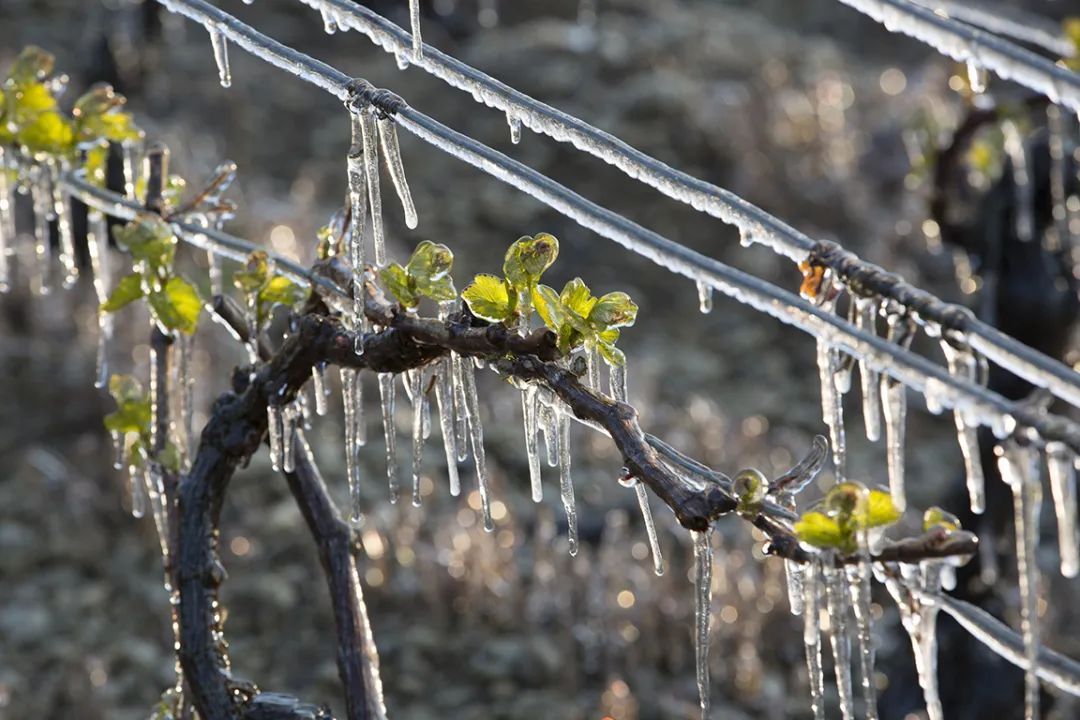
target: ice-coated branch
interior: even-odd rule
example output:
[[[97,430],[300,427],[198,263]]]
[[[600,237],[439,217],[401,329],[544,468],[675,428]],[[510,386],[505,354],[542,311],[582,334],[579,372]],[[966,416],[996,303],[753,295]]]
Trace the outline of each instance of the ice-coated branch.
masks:
[[[413,60],[413,64],[485,104],[506,113],[515,122],[606,161],[634,179],[645,183],[667,196],[739,228],[742,236],[766,245],[775,252],[798,262],[815,255],[835,270],[834,259],[850,273],[881,274],[883,270],[840,248],[843,256],[822,257],[825,246],[735,194],[669,166],[604,131],[514,89],[439,50],[425,45],[422,57]],[[964,316],[963,325],[971,335],[971,346],[994,362],[1080,408],[1080,376],[1068,366],[1017,341],[973,317]],[[338,27],[356,29],[369,37],[376,46],[399,57],[409,52],[415,39],[400,27],[367,8],[347,0],[299,0],[306,5],[332,15]],[[908,284],[877,283],[877,296],[897,301],[912,300],[929,312],[924,319],[943,324],[964,314],[964,307],[945,302]],[[698,283],[699,291],[711,294],[711,285]],[[1049,67],[1055,66],[1027,53]]]

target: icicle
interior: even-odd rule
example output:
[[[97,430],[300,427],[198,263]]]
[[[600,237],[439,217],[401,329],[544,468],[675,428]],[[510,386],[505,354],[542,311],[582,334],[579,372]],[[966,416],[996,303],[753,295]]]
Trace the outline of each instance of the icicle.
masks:
[[[397,472],[396,445],[396,431],[394,418],[395,408],[395,393],[394,376],[390,373],[379,373],[378,378],[387,457],[386,467],[390,498],[390,503],[396,503],[399,496]]]
[[[382,216],[381,192],[380,187],[378,157],[377,132],[374,107],[368,107],[360,111],[364,165],[373,236],[376,265],[381,268],[387,264]]]
[[[985,508],[984,474],[982,469],[978,437],[978,425],[967,421],[963,410],[955,409],[954,416],[959,443],[964,460],[968,493],[972,512],[980,515]],[[976,360],[970,349],[955,346],[946,339],[942,339],[941,345],[946,358],[950,374],[958,379],[970,382],[976,382],[977,366]]]
[[[479,401],[475,384],[475,376],[473,367],[468,363],[462,363],[462,378],[466,413],[474,460],[476,467],[478,486],[481,501],[484,529],[489,532],[495,530],[491,512],[485,451],[483,444],[483,431],[479,411]]]
[[[712,286],[698,280],[697,285],[700,312],[704,314],[711,312],[713,305],[713,290]]]
[[[415,229],[419,223],[413,199],[407,181],[401,155],[395,120],[391,117],[378,117],[377,125],[382,151],[394,186],[403,208],[406,226],[410,229]]]
[[[344,418],[344,448],[346,463],[346,476],[350,499],[350,518],[354,523],[360,519],[360,497],[357,438],[356,391],[358,380],[356,369],[342,367],[339,371],[342,390],[342,399]]]
[[[567,410],[560,408],[552,411],[556,415],[560,479],[560,494],[568,525],[568,540],[570,556],[575,556],[578,551],[578,529],[575,494],[571,473],[571,452],[569,440],[569,434],[570,418]]]
[[[522,122],[519,116],[507,110],[506,117],[509,130],[511,143],[515,145],[520,144],[522,137]]]
[[[985,92],[987,84],[987,71],[983,68],[974,60],[969,59],[966,63],[966,67],[969,84],[972,93],[979,94]]]
[[[320,11],[323,23],[324,32],[329,35],[335,34],[338,28],[333,13],[329,8],[323,7]]]
[[[219,296],[223,294],[223,281],[222,258],[213,250],[207,250],[209,270],[209,277],[211,292],[212,296]]]
[[[457,457],[456,438],[454,432],[454,416],[451,359],[444,357],[440,362],[435,389],[441,430],[445,451],[450,492],[452,496],[457,497],[460,493],[460,482],[457,464]]]
[[[586,349],[587,374],[589,387],[598,391],[601,385],[600,374],[600,366],[601,360],[598,348],[594,347]]]
[[[114,457],[113,468],[117,470],[123,470],[126,462],[125,443],[125,436],[116,431],[110,431],[110,436],[113,448]]]
[[[890,492],[893,503],[902,513],[906,507],[906,498],[904,478],[905,458],[904,459],[907,400],[905,387],[889,376],[881,375],[881,395],[885,418],[887,463]],[[887,339],[905,348],[909,346],[914,334],[914,323],[909,317],[891,313],[888,318],[888,326]]]
[[[1014,122],[1006,119],[1001,125],[1004,141],[1004,148],[1010,159],[1014,189],[1014,213],[1017,237],[1022,241],[1031,241],[1034,236],[1034,192],[1029,171],[1029,165],[1022,135]]]
[[[99,307],[108,300],[110,279],[108,245],[108,224],[104,214],[92,209],[88,215],[88,225],[89,229],[87,243],[93,276],[94,288]],[[113,315],[99,310],[98,315],[99,328],[95,387],[100,389],[107,386],[109,377],[108,360],[108,348],[113,329]]]
[[[522,392],[522,400],[526,451],[530,477],[531,493],[533,501],[539,503],[543,498],[538,441],[537,417],[538,413],[538,390],[536,385],[530,383]]]
[[[272,400],[267,406],[267,416],[271,466],[273,470],[278,471],[281,469],[283,434],[282,423],[282,414],[281,407]]]
[[[397,67],[400,71],[407,70],[410,66],[409,55],[403,51],[399,51],[394,53]]]
[[[621,365],[609,365],[609,382],[611,397],[618,402],[628,402],[628,391],[627,384],[628,372],[625,364]]]
[[[409,0],[410,15],[412,39],[412,52],[414,61],[419,63],[422,59],[423,47],[423,41],[421,36],[420,21],[420,5],[419,0]]]
[[[747,227],[739,227],[740,245],[745,248],[751,247],[755,241],[753,234]]]
[[[859,652],[861,682],[865,706],[864,711],[867,720],[877,720],[877,700],[874,676],[875,654],[872,635],[871,592],[871,567],[868,557],[845,569],[848,574],[847,583],[856,620]]]
[[[804,624],[804,641],[808,670],[812,709],[815,720],[825,720],[824,705],[824,680],[820,634],[819,596],[818,577],[821,571],[819,559],[814,558],[807,564],[803,586],[804,590],[803,612]]]
[[[867,439],[872,442],[877,442],[880,438],[881,429],[880,396],[879,390],[880,382],[880,375],[871,368],[864,356],[859,361],[863,414]],[[876,318],[878,306],[878,299],[867,297],[854,297],[856,326],[865,332],[876,335]]]
[[[458,461],[463,461],[467,458],[468,450],[467,413],[466,414],[463,372],[464,362],[462,357],[455,352],[451,352],[451,362],[453,401],[455,417],[454,438]]]
[[[412,474],[413,485],[412,498],[413,505],[417,507],[421,505],[421,480],[420,470],[422,462],[424,439],[423,424],[424,410],[423,373],[420,368],[409,372],[407,376],[411,386],[411,395],[413,415],[412,432],[412,443],[413,451]]]
[[[63,283],[64,288],[71,288],[78,279],[79,273],[75,255],[75,245],[72,224],[70,199],[59,181],[59,175],[63,168],[50,163],[49,168],[53,197],[53,212],[56,218],[60,251],[59,258],[65,272]]]
[[[136,195],[136,188],[138,184],[141,163],[139,156],[141,148],[137,142],[127,141],[121,144],[122,165],[124,178],[124,192],[126,197],[130,199],[137,200]]]
[[[1010,442],[1005,448],[997,447],[1000,475],[1013,491],[1016,546],[1021,602],[1021,630],[1026,658],[1025,691],[1025,720],[1033,720],[1039,717],[1039,681],[1037,673],[1038,649],[1038,568],[1036,564],[1041,496],[1041,487],[1034,448]]]
[[[327,405],[327,400],[329,396],[329,389],[326,383],[326,362],[320,362],[312,367],[312,372],[313,388],[315,400],[315,410],[317,415],[322,416],[326,415],[328,410]]]
[[[854,720],[852,689],[847,583],[845,570],[834,566],[829,558],[823,563],[823,569],[828,610],[830,618],[830,636],[841,712],[844,720]]]
[[[804,563],[789,560],[785,560],[784,563],[790,611],[794,615],[801,615],[804,609],[805,591],[804,587],[806,567]]]
[[[1062,575],[1069,578],[1076,577],[1080,568],[1080,557],[1077,552],[1080,548],[1080,537],[1077,526],[1076,457],[1062,442],[1049,442],[1046,446],[1046,456],[1050,483],[1058,526],[1060,565]]]
[[[298,404],[294,402],[283,406],[281,410],[282,423],[281,452],[281,461],[282,471],[290,473],[295,471],[295,458],[294,453],[298,419],[300,412]]]
[[[193,379],[191,375],[191,358],[195,336],[179,333],[177,339],[177,349],[172,367],[173,373],[173,386],[176,392],[178,425],[176,429],[182,456],[185,462],[191,457],[192,452],[194,403],[193,398]]]
[[[556,413],[554,409],[549,403],[554,402],[554,398],[550,397],[540,397],[540,402],[538,406],[538,423],[544,439],[546,460],[549,467],[556,467],[558,463],[558,454],[559,442]]]
[[[821,388],[821,401],[824,422],[829,429],[837,482],[843,481],[845,469],[846,443],[843,422],[842,399],[837,390],[835,377],[838,371],[837,352],[831,348],[825,340],[819,339],[817,343],[817,359]]]
[[[35,263],[34,274],[31,280],[32,289],[38,294],[44,295],[50,293],[50,271],[52,251],[49,222],[51,211],[51,193],[48,174],[39,169],[32,182],[31,191],[35,221]]]
[[[169,509],[165,495],[162,468],[156,461],[148,460],[144,466],[143,479],[159,540],[164,566],[169,567],[169,538],[170,534],[169,525]],[[166,575],[166,588],[169,589],[169,582]]]
[[[351,114],[352,143],[347,158],[347,172],[350,206],[349,241],[348,250],[353,279],[351,291],[353,299],[352,316],[349,320],[351,329],[357,333],[353,351],[363,354],[363,343],[362,332],[366,325],[365,319],[363,281],[365,269],[364,228],[367,211],[367,184],[364,160],[363,110],[354,110]]]
[[[696,573],[695,578],[695,649],[697,682],[702,719],[708,718],[710,709],[709,649],[712,589],[712,561],[711,528],[704,531],[692,531]]]
[[[128,468],[129,472],[129,476],[131,500],[132,507],[131,508],[132,516],[138,519],[144,518],[149,500],[148,499],[146,486],[143,475],[139,468],[133,465]]]
[[[227,40],[220,29],[212,25],[207,25],[207,29],[209,33],[214,57],[219,74],[220,85],[224,88],[229,88],[231,85],[231,73],[229,64]]]
[[[646,530],[648,542],[653,560],[654,571],[657,576],[662,576],[664,572],[664,562],[659,543],[657,531],[649,503],[646,487],[639,481],[635,481],[634,488]]]
[[[11,289],[10,268],[8,255],[15,242],[14,217],[11,190],[8,179],[9,165],[4,148],[0,147],[0,293],[6,293]]]

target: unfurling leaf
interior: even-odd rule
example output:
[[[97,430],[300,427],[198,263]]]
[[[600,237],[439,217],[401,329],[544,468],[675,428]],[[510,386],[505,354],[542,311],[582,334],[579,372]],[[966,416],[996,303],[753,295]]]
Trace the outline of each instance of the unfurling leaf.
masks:
[[[53,55],[39,47],[30,44],[24,48],[17,57],[10,70],[8,76],[11,81],[18,84],[22,84],[41,81],[51,75],[54,69],[55,59]]]
[[[597,343],[597,347],[601,355],[609,365],[620,367],[625,366],[626,360],[625,354],[611,343],[601,341]]]
[[[104,419],[105,426],[108,430],[122,434],[130,432],[141,434],[148,432],[151,419],[151,409],[150,400],[138,380],[128,375],[113,375],[109,382],[109,391],[117,406],[115,411],[106,415]]]
[[[264,251],[258,250],[249,254],[243,270],[236,271],[233,276],[234,285],[245,294],[256,294],[269,282],[272,269],[268,254]]]
[[[447,246],[429,241],[422,241],[415,249],[405,269],[408,275],[415,280],[418,287],[438,281],[449,273],[453,262],[453,253]]]
[[[925,511],[923,517],[923,532],[929,532],[936,529],[940,529],[948,533],[954,532],[962,529],[959,518],[955,515],[946,511],[939,507],[933,506]]]
[[[136,300],[144,296],[141,276],[136,273],[131,273],[121,278],[117,285],[107,299],[101,306],[101,310],[105,312],[114,312]]]
[[[171,277],[161,292],[150,293],[149,303],[157,321],[166,328],[193,335],[196,328],[199,314],[202,308],[202,301],[193,285],[179,277]]]
[[[135,262],[144,264],[151,273],[171,268],[175,252],[177,240],[168,224],[156,216],[147,216],[129,222],[123,226],[114,229],[113,236],[120,248],[129,252]]]
[[[741,470],[733,482],[733,487],[738,503],[737,511],[743,515],[756,515],[759,511],[768,489],[768,481],[761,472],[752,468]]]
[[[636,319],[638,307],[625,292],[615,291],[604,295],[596,302],[588,316],[589,323],[595,328],[615,328],[632,326]]]
[[[260,303],[271,306],[279,304],[289,306],[297,304],[305,298],[307,290],[283,275],[275,275],[259,292],[258,299]]]
[[[473,282],[463,290],[462,295],[470,310],[474,315],[491,322],[501,322],[510,318],[513,311],[509,289],[503,279],[493,275],[485,274],[479,274],[474,278]]]
[[[531,294],[532,305],[535,309],[546,326],[556,333],[563,323],[563,314],[561,302],[558,294],[551,288],[545,285],[538,285],[532,289]]]
[[[71,149],[74,139],[74,132],[69,121],[56,111],[46,111],[36,115],[28,122],[20,126],[16,134],[16,141],[24,146],[32,153],[40,152],[51,154],[62,154],[67,152]]]
[[[820,512],[811,511],[803,514],[799,521],[794,524],[793,528],[799,540],[815,547],[824,549],[829,548],[836,548],[849,553],[854,550],[854,538],[848,533],[841,529],[840,524],[834,519]]]
[[[564,308],[578,317],[583,321],[587,318],[598,300],[591,293],[587,285],[579,278],[575,278],[566,283],[560,295],[560,300]]]
[[[512,244],[505,255],[503,271],[506,278],[513,288],[523,292],[529,290],[537,284],[541,275],[556,260],[559,250],[558,238],[546,233],[540,233],[533,237],[523,236]]]
[[[412,308],[417,306],[419,299],[413,289],[407,270],[398,263],[392,263],[380,271],[380,279],[383,285],[404,308]]]

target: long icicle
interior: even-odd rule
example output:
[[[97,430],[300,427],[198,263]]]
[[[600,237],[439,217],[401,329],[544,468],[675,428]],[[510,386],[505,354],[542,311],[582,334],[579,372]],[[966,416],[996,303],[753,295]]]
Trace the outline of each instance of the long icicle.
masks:
[[[423,425],[424,411],[423,372],[421,367],[408,372],[406,377],[410,385],[410,391],[413,415],[412,430],[412,502],[415,507],[421,506],[421,468],[423,455],[424,437]]]
[[[401,155],[396,123],[392,117],[381,117],[377,118],[377,127],[382,150],[391,179],[403,208],[405,223],[409,229],[415,229],[418,225],[418,216],[407,180]]]
[[[867,440],[877,442],[880,438],[881,431],[880,384],[880,374],[872,369],[864,357],[859,359],[860,380],[862,394],[864,423]],[[869,297],[854,297],[856,326],[868,333],[876,334],[876,319],[878,308],[878,299]]]
[[[412,40],[412,57],[413,61],[418,63],[422,60],[423,46],[420,24],[421,17],[419,0],[409,0],[410,17]]]
[[[489,532],[495,530],[491,512],[485,449],[483,443],[483,430],[480,416],[479,401],[476,386],[474,366],[472,362],[462,360],[462,378],[465,406],[469,432],[477,475],[478,488],[481,502],[484,529]]]
[[[457,454],[454,424],[454,410],[452,380],[452,362],[449,357],[445,357],[440,360],[435,389],[440,425],[445,452],[450,494],[456,498],[460,493],[460,480],[457,463]]]
[[[458,461],[463,461],[467,458],[469,441],[468,434],[467,413],[465,403],[463,372],[464,360],[458,353],[451,351],[450,355],[451,361],[453,403],[455,416],[454,435]]]
[[[830,619],[830,639],[834,661],[834,668],[841,712],[844,720],[854,720],[854,711],[852,687],[848,606],[847,578],[844,569],[835,567],[828,559],[823,565],[827,603]]]
[[[14,246],[15,238],[12,196],[8,178],[9,165],[4,148],[0,147],[0,293],[8,292],[11,288],[11,282],[10,265],[8,256],[9,250]]]
[[[1027,666],[1025,674],[1025,720],[1034,720],[1039,717],[1039,697],[1040,683],[1037,673],[1038,649],[1038,570],[1036,562],[1039,527],[1039,513],[1042,493],[1034,447],[1009,442],[1006,446],[997,448],[1000,474],[1013,491],[1016,550],[1021,601],[1021,629]]]
[[[219,74],[220,85],[224,88],[230,88],[232,80],[228,52],[228,42],[223,33],[219,28],[209,24],[206,26],[210,37],[214,58]]]
[[[905,446],[907,399],[905,386],[888,376],[881,375],[881,395],[885,418],[887,464],[890,493],[893,503],[899,511],[903,512],[906,508],[905,476]],[[905,348],[909,346],[914,334],[914,323],[907,315],[889,314],[887,339]]]
[[[386,467],[390,499],[390,503],[396,503],[399,496],[399,489],[397,473],[395,411],[395,387],[393,373],[379,373],[378,379],[386,448]]]
[[[350,500],[350,519],[355,522],[359,519],[359,477],[357,462],[356,430],[357,426],[355,413],[356,403],[355,393],[357,381],[357,373],[355,369],[342,367],[340,371],[340,377],[342,388],[342,399],[345,431],[344,450],[346,458],[346,474]]]
[[[871,568],[869,558],[865,555],[858,563],[847,568],[851,602],[857,625],[857,636],[859,652],[861,682],[865,706],[864,711],[866,720],[877,720],[877,699],[874,675],[875,661],[875,651],[872,634],[871,591]]]
[[[101,311],[100,306],[106,302],[109,294],[110,270],[108,247],[109,239],[107,218],[101,211],[91,210],[88,215],[88,234],[87,243],[93,276],[93,283],[99,307],[98,314],[99,331],[97,353],[95,388],[106,388],[109,378],[108,349],[113,333],[113,314]]]
[[[664,572],[664,561],[660,547],[657,530],[650,506],[646,487],[638,480],[634,485],[635,492],[641,512],[653,561],[654,571],[657,576],[662,576]]]
[[[842,481],[845,469],[846,446],[842,413],[842,400],[836,386],[835,379],[838,370],[837,353],[824,339],[817,339],[817,360],[821,390],[821,403],[824,422],[829,430],[837,482]]]
[[[312,378],[313,392],[315,399],[315,413],[320,416],[325,416],[328,410],[327,403],[329,395],[329,391],[326,380],[326,362],[319,362],[312,367]]]
[[[67,162],[58,165],[51,163],[48,170],[52,175],[51,185],[53,192],[53,211],[56,217],[57,229],[60,251],[59,258],[64,271],[63,288],[71,288],[79,278],[79,272],[75,254],[75,244],[72,224],[71,201],[60,181],[60,176],[67,168]]]
[[[1076,577],[1080,568],[1080,537],[1077,526],[1076,456],[1063,443],[1051,442],[1046,444],[1046,458],[1058,529],[1060,570],[1063,576],[1071,578]]]
[[[803,636],[808,670],[812,712],[815,720],[825,720],[824,703],[824,675],[822,665],[822,654],[820,634],[819,589],[820,561],[815,557],[807,565],[803,586],[804,590],[803,610],[804,628]]]
[[[51,197],[51,190],[49,186],[49,174],[39,167],[31,181],[31,192],[35,225],[35,260],[33,274],[31,278],[31,288],[36,294],[43,295],[50,293],[50,277],[52,254],[50,231]]]
[[[575,494],[571,473],[571,453],[569,439],[569,430],[570,422],[569,411],[559,408],[551,410],[556,416],[560,478],[560,493],[568,525],[568,539],[570,556],[575,556],[578,551],[578,529]]]
[[[976,514],[981,514],[985,509],[985,484],[978,439],[978,425],[967,420],[963,409],[954,409],[954,417],[958,439],[964,461],[971,511]],[[950,374],[959,379],[970,382],[976,381],[977,369],[976,359],[969,349],[958,345],[945,338],[940,343],[946,358]]]
[[[541,479],[541,469],[539,456],[537,419],[538,411],[538,387],[534,384],[530,384],[521,392],[523,411],[523,418],[526,452],[529,469],[531,493],[532,501],[539,503],[543,498],[543,491]]]
[[[273,397],[267,405],[267,411],[268,433],[270,460],[271,466],[274,471],[280,471],[281,467],[282,451],[282,420],[281,407]]]
[[[702,720],[709,718],[711,701],[709,670],[709,645],[712,590],[712,561],[711,528],[704,531],[692,531],[696,573],[695,578],[695,640],[696,674]]]
[[[378,267],[384,267],[387,263],[382,213],[382,207],[378,157],[378,142],[375,115],[376,110],[370,106],[360,110],[363,153],[369,209],[372,223],[372,234],[374,246],[375,262]]]

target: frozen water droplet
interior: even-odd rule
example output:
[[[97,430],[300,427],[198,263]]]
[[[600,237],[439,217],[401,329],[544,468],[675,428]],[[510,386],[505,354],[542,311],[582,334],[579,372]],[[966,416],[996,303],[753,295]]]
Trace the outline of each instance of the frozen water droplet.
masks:
[[[713,288],[704,282],[698,281],[697,286],[700,312],[704,314],[711,312],[713,305]]]
[[[510,133],[510,137],[512,144],[516,145],[520,144],[522,137],[522,122],[520,118],[509,111],[506,116]]]

